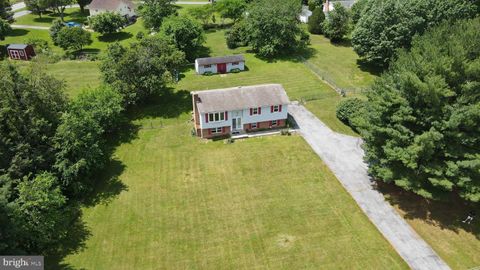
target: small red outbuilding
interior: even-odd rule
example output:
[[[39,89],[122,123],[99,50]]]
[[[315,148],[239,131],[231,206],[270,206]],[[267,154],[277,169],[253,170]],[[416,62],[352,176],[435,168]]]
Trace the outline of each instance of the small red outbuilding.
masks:
[[[10,58],[14,60],[29,60],[36,55],[33,46],[25,44],[11,44],[7,47],[7,51]]]

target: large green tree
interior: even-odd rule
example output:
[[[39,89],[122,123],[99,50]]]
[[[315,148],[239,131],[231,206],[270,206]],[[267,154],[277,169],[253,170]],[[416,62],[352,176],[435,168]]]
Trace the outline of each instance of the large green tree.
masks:
[[[325,15],[323,11],[322,7],[318,7],[313,10],[313,11],[311,16],[309,17],[308,22],[308,31],[313,34],[322,34],[323,32],[323,23],[325,20]]]
[[[247,7],[247,3],[243,0],[220,0],[215,3],[215,8],[222,18],[224,19],[229,18],[227,19],[232,19],[234,23],[243,16],[244,13]]]
[[[144,25],[147,29],[151,29],[155,31],[159,29],[162,24],[163,20],[167,17],[173,15],[177,13],[174,4],[175,0],[145,0],[141,7],[140,12],[142,16]]]
[[[0,19],[0,40],[4,40],[6,35],[11,31],[11,28],[9,24],[6,20]]]
[[[205,41],[204,32],[202,26],[195,20],[188,17],[171,16],[166,19],[162,25],[160,29],[160,33],[164,36],[171,40],[176,45],[178,49],[184,52],[188,60],[194,60],[198,53],[197,53],[200,48]]]
[[[476,8],[472,1],[468,0],[406,0],[402,1],[394,0],[379,0],[375,1],[368,1],[360,19],[356,25],[355,29],[352,36],[352,42],[354,49],[365,62],[385,67],[395,55],[395,51],[400,48],[409,48],[414,34],[423,34],[427,28],[434,26],[445,20],[454,21],[459,19],[470,18],[476,15]]]
[[[105,12],[103,13],[89,17],[88,21],[91,28],[96,32],[103,34],[107,34],[116,32],[127,23],[125,17],[124,17],[117,13],[109,12]]]
[[[154,94],[160,94],[167,90],[168,83],[172,82],[178,71],[185,62],[185,55],[182,51],[178,50],[175,44],[169,39],[159,36],[148,36],[136,43],[131,44],[129,48],[126,48],[117,43],[109,46],[106,56],[100,67],[104,77],[104,81],[109,84],[123,94],[125,103],[132,104],[145,101],[150,96]]]
[[[0,19],[6,20],[10,20],[12,16],[11,8],[9,0],[0,0]]]
[[[63,49],[67,51],[77,51],[82,49],[83,47],[92,43],[91,34],[85,30],[79,27],[62,27],[58,32],[55,37],[54,42],[56,44]]]
[[[367,94],[369,101],[363,135],[365,140],[366,159],[370,165],[370,172],[379,180],[390,182],[427,198],[440,198],[451,193],[459,194],[467,201],[480,202],[480,39],[480,19],[478,19],[461,21],[456,24],[444,23],[440,27],[432,29],[423,36],[414,38],[410,52],[404,49],[399,52],[398,58],[373,86]]]
[[[79,6],[82,13],[85,13],[85,7],[91,3],[93,1],[91,0],[76,0],[76,1]]]
[[[334,3],[334,10],[330,11],[327,18],[323,24],[323,29],[324,35],[333,41],[337,41],[342,40],[349,31],[350,26],[349,21],[350,19],[348,10],[344,6],[339,3]]]
[[[26,8],[36,14],[41,18],[43,13],[50,7],[50,1],[48,0],[25,0]]]
[[[245,31],[249,45],[261,56],[267,57],[271,57],[291,52],[302,44],[301,37],[304,32],[300,26],[297,17],[300,12],[301,8],[300,2],[295,0],[259,0],[252,3],[245,20]]]

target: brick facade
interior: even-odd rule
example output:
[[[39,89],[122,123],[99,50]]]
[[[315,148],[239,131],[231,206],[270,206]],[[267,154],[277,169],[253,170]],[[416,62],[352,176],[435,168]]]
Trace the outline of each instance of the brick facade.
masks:
[[[285,127],[286,125],[286,119],[280,119],[282,120],[277,120],[277,124],[278,125],[274,126],[271,125],[272,121],[266,121],[257,123],[257,128],[253,128],[252,125],[253,124],[245,124],[244,126],[244,130],[248,132],[254,132],[258,130],[272,129]]]

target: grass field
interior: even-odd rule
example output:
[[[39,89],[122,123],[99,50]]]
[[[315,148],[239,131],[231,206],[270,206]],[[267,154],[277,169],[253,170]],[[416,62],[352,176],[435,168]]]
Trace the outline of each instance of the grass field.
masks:
[[[123,168],[118,179],[125,186],[119,195],[110,199],[108,204],[101,204],[84,210],[84,219],[91,232],[84,251],[67,257],[63,263],[77,269],[331,269],[407,269],[406,265],[360,210],[328,169],[299,136],[280,136],[252,139],[225,145],[223,141],[205,142],[189,135],[191,128],[189,107],[190,99],[188,94],[183,94],[174,102],[167,100],[138,113],[139,117],[135,122],[141,129],[135,139],[118,147],[114,155],[118,167]]]

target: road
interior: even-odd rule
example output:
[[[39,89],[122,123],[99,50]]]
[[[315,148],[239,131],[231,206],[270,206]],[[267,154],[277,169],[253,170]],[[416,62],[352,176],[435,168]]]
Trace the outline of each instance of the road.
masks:
[[[385,200],[382,194],[374,188],[373,182],[367,172],[368,168],[364,161],[364,152],[361,146],[363,140],[334,132],[303,106],[293,103],[289,108],[289,112],[298,124],[300,133],[312,148],[322,159],[372,222],[412,269],[438,270],[451,269],[436,253]]]

